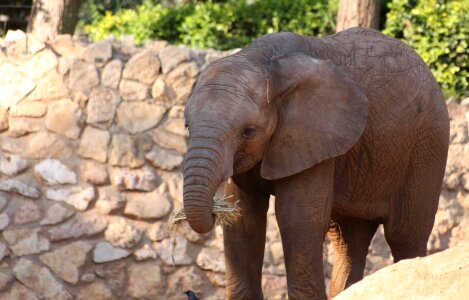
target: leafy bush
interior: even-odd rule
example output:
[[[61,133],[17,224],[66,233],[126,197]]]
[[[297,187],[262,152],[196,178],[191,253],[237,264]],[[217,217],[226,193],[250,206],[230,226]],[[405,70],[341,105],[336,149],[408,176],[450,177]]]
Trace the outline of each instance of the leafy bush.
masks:
[[[425,1],[399,0],[392,0],[388,5],[389,10],[386,23],[385,33],[401,39],[413,47],[430,67],[435,77],[442,87],[446,95],[456,95],[469,94],[469,85],[468,81],[469,71],[469,50],[468,46],[469,28],[469,0],[429,0]]]
[[[137,42],[141,43],[151,39],[164,39],[176,44],[183,43],[194,47],[205,48],[228,49],[245,46],[258,36],[268,33],[282,31],[292,31],[302,34],[321,36],[329,34],[334,32],[337,7],[338,0],[299,0],[295,1],[281,0],[254,0],[250,1],[242,0],[212,1],[195,1],[191,3],[174,6],[163,6],[150,0],[146,0],[134,9],[123,9],[114,14],[106,12],[104,16],[95,18],[90,24],[84,27],[92,39],[98,40],[112,34],[118,37],[124,34],[133,35]]]

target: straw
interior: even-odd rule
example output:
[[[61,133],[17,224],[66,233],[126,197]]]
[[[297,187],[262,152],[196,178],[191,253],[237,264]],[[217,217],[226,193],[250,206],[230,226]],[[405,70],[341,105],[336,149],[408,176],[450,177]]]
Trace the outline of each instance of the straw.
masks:
[[[241,210],[237,203],[240,201],[231,202],[226,200],[234,197],[234,195],[232,195],[222,198],[215,198],[214,196],[212,207],[212,212],[215,216],[216,220],[216,225],[227,226],[234,224],[241,215]],[[171,233],[172,231],[173,246],[171,255],[172,255],[173,264],[175,264],[174,256],[176,245],[177,247],[176,235],[179,228],[183,223],[187,222],[186,214],[184,208],[172,214],[170,220],[172,226]]]

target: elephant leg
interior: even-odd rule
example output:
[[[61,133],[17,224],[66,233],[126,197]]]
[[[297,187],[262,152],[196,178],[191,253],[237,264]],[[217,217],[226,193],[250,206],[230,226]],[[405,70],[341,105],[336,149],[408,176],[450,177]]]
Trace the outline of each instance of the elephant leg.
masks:
[[[298,174],[280,180],[275,184],[276,206],[276,215],[280,230],[283,246],[287,277],[288,293],[289,299],[326,299],[323,262],[323,243],[328,227],[330,215],[333,190],[334,160],[326,160],[309,169]]]
[[[332,225],[328,233],[328,235],[333,245],[335,252],[335,256],[331,281],[330,290],[330,297],[333,297],[354,283],[362,279],[369,247],[371,241],[380,223],[370,221],[346,217],[342,217],[331,221]]]
[[[224,227],[224,242],[226,266],[226,299],[263,299],[261,281],[266,232],[267,213],[270,194],[256,191],[247,191],[245,185],[242,190],[231,178],[225,185],[224,191],[225,195],[234,195],[233,199],[239,200],[239,205],[242,211],[242,216],[239,221],[232,225]]]
[[[448,137],[447,130],[441,127],[441,133],[438,137],[438,131],[430,135],[426,138],[420,139],[419,143],[415,146],[410,158],[405,180],[402,188],[396,198],[393,209],[390,215],[384,223],[385,237],[389,245],[394,258],[394,263],[404,259],[425,256],[427,251],[427,241],[432,230],[437,209],[446,164],[447,146]]]

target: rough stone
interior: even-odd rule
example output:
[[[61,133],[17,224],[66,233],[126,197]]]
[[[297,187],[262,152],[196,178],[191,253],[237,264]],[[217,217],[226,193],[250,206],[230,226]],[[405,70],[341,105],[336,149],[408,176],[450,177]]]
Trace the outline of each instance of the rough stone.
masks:
[[[3,213],[1,214],[0,215],[0,231],[4,230],[8,225],[9,225],[10,221],[8,214],[4,213]]]
[[[166,83],[163,78],[160,77],[156,79],[156,80],[152,86],[152,91],[151,89],[152,97],[159,101],[169,101],[170,99],[174,99],[177,96],[173,89],[167,84]]]
[[[13,274],[19,281],[29,288],[35,291],[45,298],[50,299],[65,300],[72,299],[72,296],[68,293],[63,285],[58,281],[54,277],[48,269],[37,264],[30,260],[22,258],[13,268]]]
[[[82,111],[78,105],[70,100],[60,100],[56,101],[49,105],[49,109],[45,122],[47,129],[55,133],[62,135],[71,139],[76,139],[79,137],[81,129],[80,128],[84,120],[84,116]]]
[[[33,229],[21,229],[7,230],[3,231],[3,236],[4,238],[15,255],[20,256],[32,254],[36,254],[49,249],[49,241],[40,234],[40,229],[37,228]]]
[[[5,130],[8,129],[9,124],[8,123],[8,116],[6,110],[0,104],[0,132]]]
[[[451,122],[450,125],[450,140],[452,144],[463,144],[468,142],[469,140],[468,126],[466,122]]]
[[[161,40],[155,40],[157,41],[152,41],[146,42],[144,46],[145,46],[146,49],[150,49],[154,51],[159,51],[164,48],[168,46],[169,43],[167,41]]]
[[[212,248],[203,248],[197,257],[196,262],[199,267],[204,270],[208,270],[220,273],[225,273],[225,260],[224,256],[222,252]]]
[[[15,281],[9,291],[4,294],[0,294],[0,300],[39,300],[39,298],[30,290],[25,287],[21,284]]]
[[[92,273],[86,273],[81,276],[80,281],[83,282],[90,283],[95,281],[96,277],[96,275]]]
[[[9,255],[9,251],[6,245],[5,244],[0,242],[0,262],[7,256]],[[0,284],[0,292],[2,289],[2,284]],[[2,271],[1,267],[0,270],[0,276],[2,272]],[[1,279],[0,281],[1,283]]]
[[[164,114],[166,110],[163,106],[151,104],[143,102],[125,102],[120,105],[117,112],[118,121],[118,125],[122,127],[127,131],[133,134],[145,131],[154,127],[159,123]]]
[[[171,150],[164,149],[157,146],[155,146],[152,150],[145,155],[145,158],[155,167],[170,171],[180,166],[183,160],[183,156],[179,153],[175,151]]]
[[[23,99],[27,94],[33,90],[36,86],[33,81],[23,74],[16,69],[16,67],[9,63],[2,63],[0,66],[0,78],[3,78],[0,82],[0,104],[4,109],[8,109],[12,105],[17,103]]]
[[[10,270],[3,268],[1,268],[0,271],[0,292],[5,292],[12,283],[14,282],[14,278],[11,273]],[[22,298],[9,298],[12,299],[24,299]],[[0,299],[5,299],[1,296],[0,294]],[[7,247],[5,246],[3,245],[3,247]]]
[[[76,284],[79,279],[79,268],[84,265],[88,253],[93,247],[88,243],[82,241],[78,241],[60,248],[52,252],[47,253],[40,256],[40,260],[49,267],[61,278],[65,281],[72,284]]]
[[[107,286],[112,290],[120,293],[124,293],[128,284],[128,274],[126,266],[128,265],[128,261],[117,261],[112,263],[100,264],[96,265],[94,272],[97,276],[105,281]]]
[[[152,137],[154,142],[160,146],[164,148],[170,149],[174,149],[180,153],[186,153],[187,151],[187,143],[185,138],[181,136],[168,132],[168,131],[158,128],[152,131]]]
[[[429,252],[432,253],[446,249],[449,247],[449,241],[451,234],[452,229],[458,226],[464,213],[464,210],[461,205],[457,200],[452,194],[443,192],[440,197],[438,208],[438,210],[435,216],[435,220],[433,229],[428,241],[427,246]]]
[[[49,207],[44,218],[40,223],[40,225],[54,225],[62,222],[66,220],[75,214],[75,211],[74,211],[59,204],[55,203]]]
[[[63,80],[62,76],[55,70],[52,70],[42,78],[39,81],[36,88],[27,96],[27,100],[32,101],[43,100],[58,99],[62,98],[67,97],[69,91]]]
[[[83,47],[77,42],[72,39],[71,35],[67,34],[63,34],[65,35],[59,35],[52,40],[48,41],[48,44],[53,48],[55,52],[59,53],[62,56],[68,58],[76,58],[80,56],[83,51]]]
[[[166,130],[177,135],[183,136],[187,138],[189,137],[189,132],[185,127],[185,120],[182,118],[172,118],[167,121],[164,125],[165,130]]]
[[[225,274],[218,273],[212,272],[206,272],[206,275],[212,285],[219,287],[225,287],[226,285],[226,278]]]
[[[27,150],[27,156],[33,159],[56,158],[67,158],[71,156],[72,152],[71,147],[61,139],[56,136],[56,135],[45,132],[39,132],[29,139]]]
[[[422,258],[403,260],[391,266],[385,268],[377,272],[352,286],[334,298],[338,300],[350,299],[417,299],[428,298],[432,296],[436,299],[464,299],[469,293],[468,277],[469,271],[469,261],[466,256],[469,250],[469,242],[442,252]]]
[[[168,117],[171,119],[184,119],[184,113],[185,107],[182,105],[175,105],[171,107],[168,113]]]
[[[27,148],[25,142],[22,140],[4,136],[4,137],[1,138],[0,143],[0,147],[3,151],[15,154],[21,154]]]
[[[46,159],[36,165],[34,169],[36,174],[42,179],[49,185],[66,184],[77,184],[77,177],[75,173],[69,168],[58,160],[54,159]]]
[[[75,187],[60,189],[48,189],[46,193],[46,197],[52,200],[64,202],[70,204],[78,210],[83,211],[87,209],[89,204],[95,197],[95,190],[93,186],[88,187],[84,188],[75,186]]]
[[[165,81],[172,89],[176,93],[176,97],[172,99],[172,102],[176,104],[185,104],[189,96],[196,81],[196,78],[199,72],[198,66],[193,62],[181,64],[170,72],[166,77]]]
[[[119,294],[116,296],[122,295],[125,293],[128,283],[128,274],[127,270],[128,260],[124,261],[118,261],[110,263],[104,264],[100,264],[96,265],[96,267],[94,271],[97,276],[98,277],[103,280],[106,284],[112,291],[117,291],[115,292]]]
[[[87,105],[88,99],[89,99],[88,94],[81,92],[79,92],[75,91],[71,93],[72,101],[76,103],[84,110]]]
[[[1,211],[6,207],[8,203],[7,199],[7,195],[5,195],[2,191],[0,194],[0,211]]]
[[[111,221],[106,230],[104,235],[105,239],[109,242],[114,246],[124,248],[131,248],[139,242],[141,238],[141,234],[137,228],[124,218],[119,217]]]
[[[153,171],[147,167],[142,168],[138,169],[114,168],[111,172],[111,183],[115,186],[120,190],[130,190],[151,191],[156,188],[157,184],[157,178]]]
[[[12,106],[10,109],[10,116],[15,117],[43,117],[46,113],[47,107],[44,103],[38,102],[24,101]]]
[[[465,106],[469,106],[469,97],[465,97],[467,98],[463,98],[460,103],[460,104]]]
[[[167,46],[169,47],[164,48],[159,51],[159,56],[161,61],[162,73],[166,74],[173,70],[176,66],[182,63],[190,60],[190,49],[183,47],[171,46]]]
[[[160,242],[154,243],[154,247],[163,262],[168,265],[174,265],[178,266],[183,265],[189,265],[193,263],[192,258],[188,255],[188,251],[189,243],[185,238],[179,236],[175,238],[176,246],[173,253],[173,239],[166,239]],[[172,260],[174,256],[174,261]]]
[[[109,214],[112,212],[125,206],[125,199],[123,199],[118,191],[114,187],[110,186],[107,186],[99,190],[99,197],[96,203],[96,207],[101,213],[105,214]]]
[[[286,278],[285,276],[263,276],[262,281],[262,289],[267,292],[263,295],[268,299],[277,300],[284,300],[288,299],[287,294],[287,290],[288,290]]]
[[[102,41],[97,43],[93,43],[86,47],[82,53],[82,59],[87,62],[91,64],[95,64],[99,67],[104,66],[108,60],[112,58],[112,47],[110,43],[106,41]]]
[[[155,56],[155,51],[149,50],[145,50],[133,56],[127,63],[123,71],[122,77],[128,79],[138,81],[147,84],[151,84],[154,82],[160,71],[160,63],[159,59]]]
[[[469,173],[464,173],[462,176],[462,182],[463,188],[467,191],[469,191]]]
[[[122,63],[119,59],[115,59],[107,63],[102,72],[101,77],[101,81],[103,85],[114,89],[117,89],[119,85],[121,79],[122,67],[123,67]]]
[[[85,129],[79,143],[77,150],[77,154],[82,157],[86,158],[90,158],[103,163],[107,161],[107,151],[110,139],[110,135],[108,131],[93,128],[88,126]]]
[[[121,259],[126,257],[130,255],[132,253],[128,251],[123,249],[117,248],[106,242],[101,242],[96,245],[96,246],[93,253],[93,258],[94,262],[98,263],[102,263],[109,262]]]
[[[150,193],[126,193],[127,203],[124,213],[127,215],[134,216],[139,218],[148,219],[157,219],[162,218],[169,214],[171,207],[171,203],[166,195],[162,194],[157,190]]]
[[[135,168],[142,166],[144,163],[144,154],[136,138],[126,134],[113,134],[110,148],[109,153],[109,163],[114,166],[128,167]]]
[[[0,172],[6,175],[10,176],[14,176],[24,170],[28,167],[28,161],[24,159],[23,159],[18,155],[4,153],[0,153]]]
[[[181,267],[177,269],[174,273],[169,275],[168,280],[168,291],[166,295],[167,299],[178,299],[178,296],[180,296],[182,291],[192,290],[200,299],[206,299],[208,289],[206,287],[207,283],[204,275],[202,271],[196,267],[192,266],[188,267]]]
[[[166,184],[171,198],[175,200],[174,204],[179,206],[182,207],[183,203],[183,177],[182,172],[169,172],[159,171],[158,173],[162,179]]]
[[[91,161],[85,161],[80,167],[80,174],[82,179],[87,182],[91,184],[98,185],[106,184],[109,180],[109,176],[105,165],[101,164]]]
[[[189,241],[192,243],[197,244],[203,244],[211,235],[210,233],[204,234],[199,234],[194,231],[187,222],[186,222],[178,226],[178,234],[182,235],[183,236]]]
[[[272,257],[274,265],[278,265],[284,262],[284,258],[283,249],[281,241],[275,241],[277,242],[273,242],[270,247],[270,253]]]
[[[103,232],[107,226],[107,222],[105,218],[99,213],[93,210],[75,215],[72,219],[61,225],[54,227],[49,230],[49,236],[51,241],[58,241],[73,238],[88,237]]]
[[[119,86],[119,91],[122,98],[127,101],[141,101],[146,99],[148,95],[149,91],[149,87],[146,85],[142,83],[135,81],[123,79],[120,83]]]
[[[109,88],[103,87],[97,87],[92,90],[90,94],[89,99],[87,106],[87,123],[109,127],[113,122],[117,107],[121,100],[119,96],[115,90]]]
[[[74,59],[69,58],[65,57],[60,57],[59,59],[58,70],[59,74],[63,76],[69,73],[70,70],[74,62]]]
[[[223,228],[220,226],[215,226],[214,230],[213,231],[214,234],[213,235],[209,240],[204,243],[204,247],[205,246],[217,249],[220,251],[223,251],[224,247],[223,242]],[[267,233],[269,233],[269,230],[267,230]]]
[[[45,44],[39,40],[31,34],[27,34],[22,31],[18,29],[19,30],[8,30],[6,36],[4,37],[4,41],[9,43],[7,50],[7,55],[17,57],[22,57],[25,55],[33,55],[45,48]]]
[[[226,55],[222,52],[210,49],[206,51],[205,60],[205,66],[206,66],[211,63],[222,58]]]
[[[80,300],[89,300],[93,299],[98,300],[110,300],[115,299],[113,296],[112,292],[105,284],[98,282],[97,282],[83,288],[78,292],[77,299]]]
[[[40,130],[41,126],[41,120],[34,118],[13,118],[13,117],[9,119],[9,126],[8,135],[12,137],[20,137],[30,133],[36,132]]]
[[[162,293],[164,293],[165,287],[164,279],[159,266],[153,263],[149,262],[150,263],[135,264],[130,266],[128,271],[129,277],[128,294],[136,298],[156,299],[162,296]]]
[[[71,89],[82,92],[87,92],[92,88],[98,85],[100,81],[96,67],[93,65],[84,62],[76,60],[71,67],[68,85]]]
[[[152,241],[161,241],[167,239],[170,235],[170,231],[168,226],[166,222],[155,222],[148,227],[146,233],[147,238]]]
[[[48,49],[44,49],[36,54],[30,59],[26,61],[18,66],[18,70],[25,74],[28,78],[35,79],[42,78],[45,74],[56,67],[58,63],[58,60],[56,56],[52,51]]]
[[[9,179],[11,180],[5,180],[0,182],[0,191],[11,192],[19,194],[26,197],[33,198],[38,198],[40,195],[40,191],[37,189],[26,184],[19,180],[13,179]]]
[[[14,221],[17,224],[24,224],[36,221],[41,217],[41,214],[40,207],[36,204],[30,201],[28,201],[24,203],[16,210]]]
[[[143,247],[135,251],[133,255],[137,261],[142,261],[150,259],[156,259],[157,255],[156,251],[151,247],[147,244],[144,244]]]

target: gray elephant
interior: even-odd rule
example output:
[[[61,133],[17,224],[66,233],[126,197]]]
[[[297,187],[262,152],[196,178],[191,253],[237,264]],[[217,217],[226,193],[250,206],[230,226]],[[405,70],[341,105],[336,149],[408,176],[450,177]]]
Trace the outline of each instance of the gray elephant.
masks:
[[[185,116],[190,133],[189,148],[184,165],[184,206],[190,226],[198,233],[209,232],[215,224],[211,209],[212,199],[221,182],[227,181],[224,195],[235,195],[242,209],[242,217],[236,224],[223,228],[227,274],[227,299],[263,299],[261,280],[269,195],[276,195],[275,208],[284,250],[289,299],[321,299],[326,298],[322,254],[324,237],[328,233],[336,252],[331,284],[331,297],[362,278],[369,244],[378,226],[382,224],[395,261],[426,255],[426,244],[434,222],[448,152],[449,120],[446,105],[439,86],[423,61],[412,49],[399,41],[373,30],[355,28],[324,38],[316,38],[284,33],[263,36],[241,51],[211,64],[201,73],[186,106]]]

